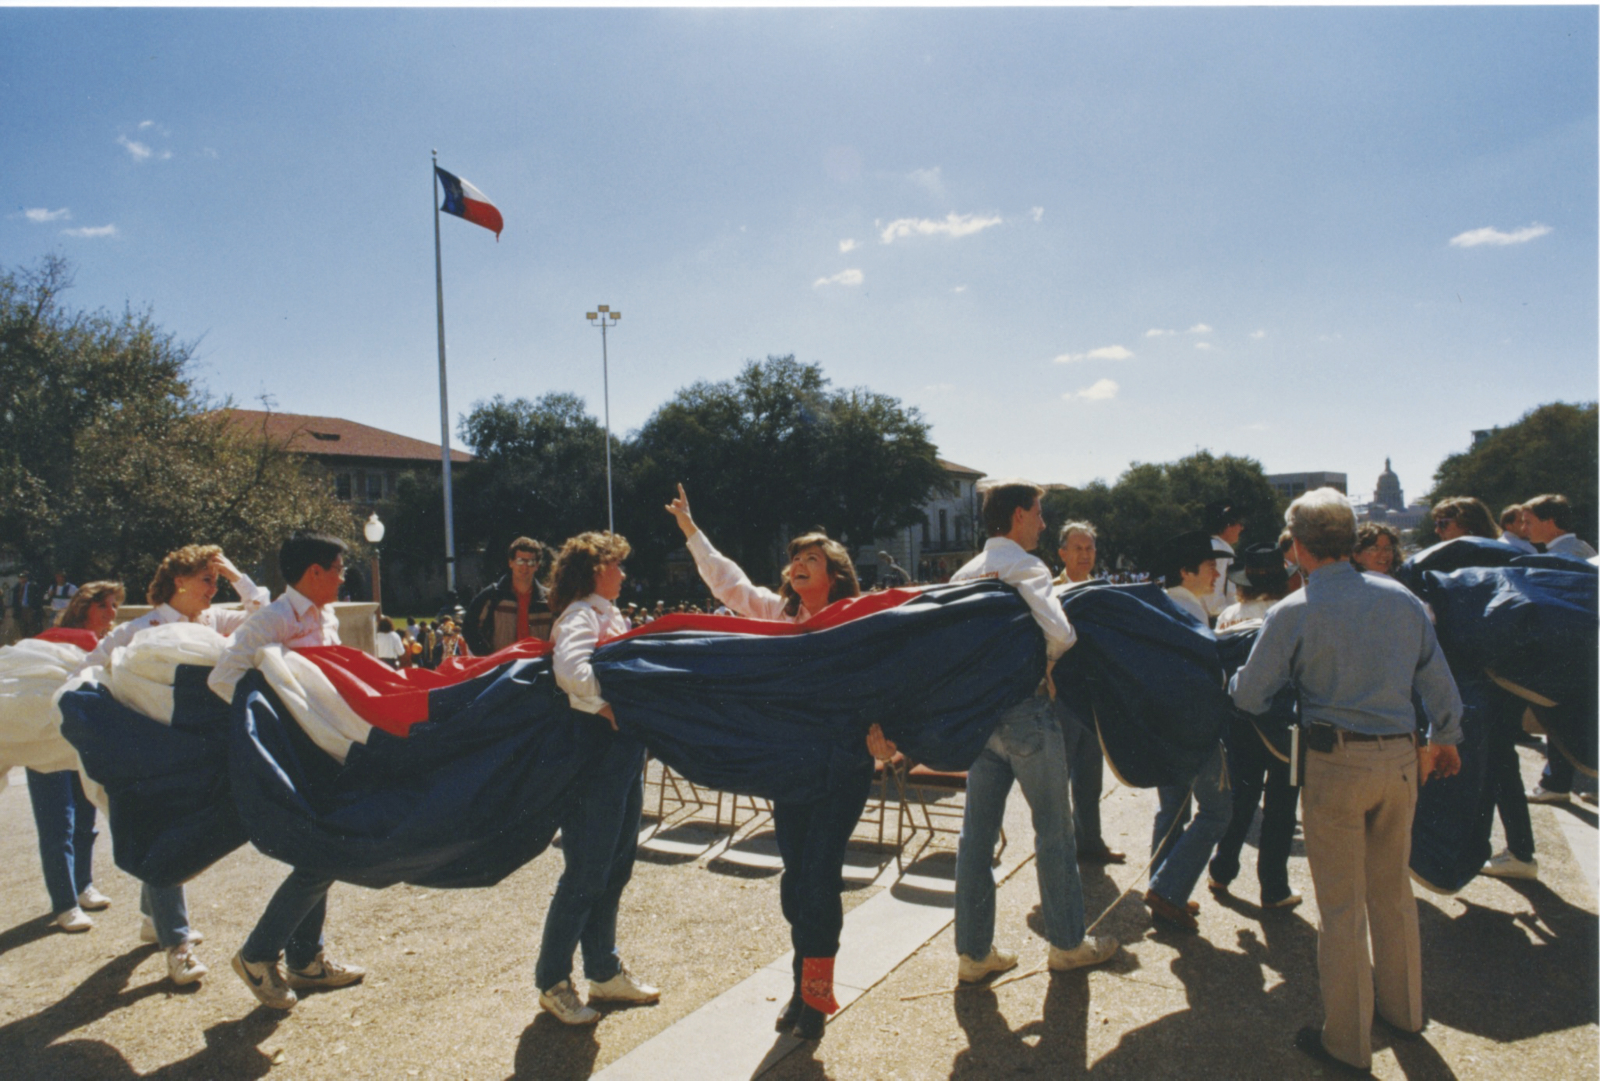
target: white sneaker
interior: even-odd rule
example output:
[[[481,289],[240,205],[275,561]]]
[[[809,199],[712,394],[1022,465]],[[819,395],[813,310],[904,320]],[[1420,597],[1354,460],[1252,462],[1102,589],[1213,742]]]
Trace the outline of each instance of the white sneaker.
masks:
[[[323,988],[331,989],[344,987],[363,980],[367,969],[358,965],[342,963],[328,958],[320,951],[304,969],[287,968],[286,981],[289,987],[299,990]]]
[[[191,943],[186,942],[166,951],[169,976],[176,985],[182,986],[196,982],[208,972],[208,967],[196,957]]]
[[[241,952],[232,958],[232,967],[259,1001],[270,1008],[289,1011],[299,1000],[294,991],[287,986],[280,961],[276,960],[269,963],[252,963],[243,959]]]
[[[86,932],[94,926],[94,921],[79,907],[74,907],[56,915],[54,919],[56,926],[65,932],[74,933]]]
[[[1538,866],[1536,858],[1525,862],[1516,857],[1507,849],[1493,855],[1484,865],[1481,870],[1483,874],[1495,877],[1538,880]]]
[[[1110,959],[1118,950],[1118,941],[1110,935],[1085,936],[1078,946],[1068,949],[1062,949],[1052,945],[1049,950],[1047,962],[1050,969],[1057,971],[1064,971],[1101,964]]]
[[[82,909],[90,911],[98,911],[108,908],[112,903],[111,899],[99,892],[92,883],[78,894],[78,904]]]
[[[540,994],[539,1001],[541,1007],[552,1014],[558,1020],[567,1025],[583,1025],[594,1024],[600,1017],[599,1012],[585,1005],[579,998],[570,981],[566,980]]]
[[[1007,971],[1017,966],[1018,959],[1016,954],[992,946],[987,956],[980,960],[976,960],[964,954],[959,956],[958,981],[966,983],[979,982],[991,974]]]
[[[653,1003],[660,1000],[660,989],[636,980],[624,964],[615,977],[599,983],[590,982],[588,1001],[613,1001],[633,1003]]]
[[[1529,803],[1559,803],[1570,802],[1571,794],[1567,792],[1546,790],[1541,786],[1536,786],[1532,792],[1526,796]]]

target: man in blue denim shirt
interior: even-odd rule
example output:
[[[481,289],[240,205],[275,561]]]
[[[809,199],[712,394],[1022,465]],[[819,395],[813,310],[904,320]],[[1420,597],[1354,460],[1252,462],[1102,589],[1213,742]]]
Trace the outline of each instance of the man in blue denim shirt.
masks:
[[[1306,586],[1270,608],[1247,663],[1236,673],[1229,689],[1239,709],[1264,714],[1277,690],[1292,684],[1298,693],[1307,752],[1303,793],[1303,830],[1320,916],[1318,963],[1325,1024],[1300,1030],[1294,1043],[1309,1056],[1362,1073],[1370,1068],[1373,1011],[1403,1039],[1423,1028],[1419,927],[1408,875],[1412,821],[1419,785],[1435,772],[1446,778],[1459,770],[1461,700],[1423,604],[1403,587],[1382,575],[1363,574],[1349,562],[1357,531],[1353,511],[1342,493],[1324,487],[1293,501],[1285,517],[1294,543],[1290,555],[1306,575]],[[1430,745],[1417,749],[1414,691],[1430,723]]]
[[[1044,528],[1038,486],[1024,482],[1005,482],[986,489],[981,514],[989,537],[983,551],[954,574],[951,582],[996,578],[1016,588],[1045,635],[1047,644],[1047,675],[1035,695],[1008,709],[968,774],[966,801],[956,867],[956,944],[960,956],[958,976],[962,982],[974,982],[1017,965],[1017,955],[993,946],[995,895],[992,860],[1012,782],[1019,781],[1032,813],[1042,914],[1050,947],[1047,962],[1052,969],[1064,970],[1102,963],[1116,953],[1117,941],[1109,936],[1085,936],[1082,883],[1077,867],[1069,787],[1068,746],[1052,706],[1053,689],[1048,674],[1056,659],[1077,640],[1054,593],[1049,568],[1029,551],[1035,547]]]

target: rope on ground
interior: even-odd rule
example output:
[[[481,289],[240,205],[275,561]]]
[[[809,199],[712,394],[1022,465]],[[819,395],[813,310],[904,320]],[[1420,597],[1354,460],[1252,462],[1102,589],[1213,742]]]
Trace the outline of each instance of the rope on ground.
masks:
[[[1182,820],[1182,814],[1175,816],[1168,830],[1154,850],[1150,859],[1145,866],[1086,929],[1085,936],[1089,934],[1127,897],[1137,888],[1137,883],[1147,876],[1157,857]],[[964,984],[959,981],[955,986],[900,996],[902,1002],[953,994],[961,990],[985,987],[992,989],[1035,976],[1048,970],[1048,961],[1026,972],[985,983],[970,983]],[[1184,803],[1193,795],[1194,783],[1192,781],[1189,791],[1185,798]]]

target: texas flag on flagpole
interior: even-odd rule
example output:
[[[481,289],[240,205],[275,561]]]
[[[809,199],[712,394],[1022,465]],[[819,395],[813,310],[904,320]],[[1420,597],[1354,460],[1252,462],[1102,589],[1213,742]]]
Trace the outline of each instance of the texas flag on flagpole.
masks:
[[[457,216],[494,232],[497,239],[503,228],[503,219],[501,214],[485,195],[469,182],[435,165],[436,173],[444,188],[444,200],[441,208],[444,212]]]

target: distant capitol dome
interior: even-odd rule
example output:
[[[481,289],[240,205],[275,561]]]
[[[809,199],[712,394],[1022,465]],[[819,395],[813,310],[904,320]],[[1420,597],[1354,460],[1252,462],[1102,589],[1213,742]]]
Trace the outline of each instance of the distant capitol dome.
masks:
[[[1397,510],[1406,507],[1403,491],[1400,480],[1393,470],[1390,458],[1386,457],[1384,470],[1378,478],[1373,502]]]

